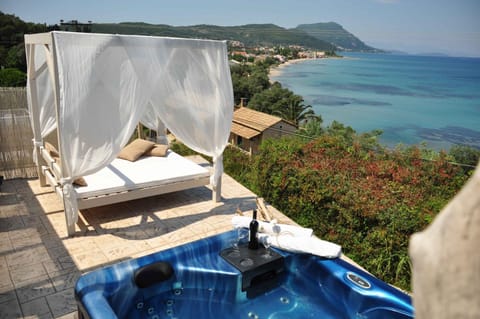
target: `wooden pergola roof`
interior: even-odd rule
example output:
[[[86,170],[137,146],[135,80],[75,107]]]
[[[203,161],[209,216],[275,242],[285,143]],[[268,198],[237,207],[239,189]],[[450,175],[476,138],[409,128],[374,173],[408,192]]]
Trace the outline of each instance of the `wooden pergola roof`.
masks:
[[[234,111],[231,132],[237,135],[245,138],[250,139],[262,133],[270,127],[282,121],[281,117],[272,116],[272,115],[257,111],[245,107],[241,107]]]
[[[242,125],[235,122],[232,122],[231,132],[235,134],[244,138],[250,139],[260,134],[261,134],[261,132],[248,127]]]

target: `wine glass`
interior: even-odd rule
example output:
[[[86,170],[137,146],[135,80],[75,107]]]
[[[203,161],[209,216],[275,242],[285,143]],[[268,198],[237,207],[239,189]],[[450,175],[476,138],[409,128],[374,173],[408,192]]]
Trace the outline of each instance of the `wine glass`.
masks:
[[[240,256],[239,241],[239,233],[240,227],[235,227],[236,235],[231,237],[230,242],[229,240],[230,244],[231,250],[229,254],[230,257],[234,257],[235,258]]]
[[[239,245],[243,243],[248,236],[248,231],[246,228],[242,227],[235,227],[236,235],[231,240],[231,245],[234,250],[239,250]]]
[[[272,257],[270,248],[271,247],[271,243],[268,237],[269,236],[264,236],[262,240],[262,243],[266,251],[264,252],[266,253],[261,256],[266,259],[268,259]]]
[[[237,230],[237,246],[243,243],[248,239],[249,231],[247,228],[243,227],[238,227]]]

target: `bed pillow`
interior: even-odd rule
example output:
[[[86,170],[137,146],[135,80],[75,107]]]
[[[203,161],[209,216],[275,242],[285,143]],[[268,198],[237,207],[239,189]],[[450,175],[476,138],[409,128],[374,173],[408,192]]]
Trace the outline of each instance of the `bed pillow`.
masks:
[[[50,156],[53,157],[60,157],[58,150],[52,144],[48,142],[45,142],[44,144],[45,148],[49,153]]]
[[[82,187],[88,186],[87,182],[86,181],[83,177],[80,177],[76,179],[73,182],[73,184],[79,186],[84,186]]]
[[[168,145],[159,144],[155,144],[153,148],[145,153],[144,155],[148,156],[152,156],[163,157],[167,154],[169,147]]]
[[[79,186],[88,186],[87,182],[86,181],[83,177],[79,177],[75,179],[72,184]],[[62,168],[60,158],[55,156],[53,158],[54,160],[60,168],[61,170]]]
[[[117,157],[123,159],[133,162],[135,161],[148,151],[152,149],[154,147],[155,143],[141,139],[137,139],[132,142],[123,148],[121,152],[119,153]]]

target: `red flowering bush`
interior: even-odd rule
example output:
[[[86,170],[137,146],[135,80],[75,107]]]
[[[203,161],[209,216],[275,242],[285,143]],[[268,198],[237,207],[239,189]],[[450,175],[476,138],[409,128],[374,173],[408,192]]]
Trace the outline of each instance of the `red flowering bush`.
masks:
[[[411,274],[407,249],[410,235],[425,228],[433,218],[464,184],[467,178],[462,169],[449,163],[445,154],[440,153],[435,160],[423,160],[421,150],[415,147],[408,149],[391,151],[383,150],[372,152],[363,147],[361,140],[349,145],[340,136],[324,135],[309,143],[296,139],[271,140],[264,142],[255,160],[255,173],[254,187],[256,192],[301,225],[312,228],[319,237],[341,244],[345,253],[381,279],[405,289],[409,289]]]

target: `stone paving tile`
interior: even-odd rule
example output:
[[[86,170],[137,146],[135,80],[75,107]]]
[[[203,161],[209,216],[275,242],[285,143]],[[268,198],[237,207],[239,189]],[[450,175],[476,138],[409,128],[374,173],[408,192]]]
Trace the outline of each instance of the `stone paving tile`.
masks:
[[[84,271],[91,269],[95,267],[99,267],[105,264],[109,263],[110,260],[105,256],[101,250],[91,250],[79,253],[71,257],[79,270]]]
[[[133,241],[142,240],[149,238],[147,234],[139,227],[128,227],[126,228],[120,227],[111,232],[114,236],[117,236],[123,239],[129,240]]]
[[[62,256],[64,257],[59,257],[57,260],[60,265],[61,265],[62,269],[67,269],[75,266],[74,262],[71,256]]]
[[[42,234],[41,236],[41,240],[44,247],[45,246],[47,249],[48,250],[52,248],[60,246],[64,246],[64,243],[56,234],[50,233],[46,234]]]
[[[56,318],[57,319],[78,319],[77,313],[76,309],[75,312],[72,312],[61,316]]]
[[[47,301],[45,297],[41,297],[31,301],[21,304],[21,308],[23,313],[24,318],[53,318],[53,316],[48,305]]]
[[[18,285],[15,285],[16,292],[20,303],[25,303],[29,301],[55,293],[55,289],[49,277],[46,275],[39,277],[33,278],[26,282],[23,282]]]
[[[8,232],[0,232],[0,256],[8,253],[14,250],[13,246],[8,235]]]
[[[17,266],[10,270],[10,275],[13,282],[16,286],[21,284],[21,283],[29,281],[34,278],[42,277],[47,275],[47,273],[42,264],[40,264],[36,267],[32,267],[32,266],[33,265],[29,264],[27,265]]]
[[[48,256],[49,256],[51,260],[59,260],[62,258],[66,257],[70,257],[71,253],[64,247],[66,246],[56,246],[54,247],[50,247],[48,250]]]
[[[74,293],[73,289],[69,289],[54,294],[48,295],[46,298],[49,306],[55,318],[71,313],[77,310],[76,302],[74,297]]]
[[[63,212],[59,212],[55,213],[50,213],[45,216],[45,220],[43,221],[42,219],[42,223],[47,227],[46,224],[50,225],[52,227],[51,232],[49,230],[49,233],[55,234],[58,238],[62,239],[67,237],[67,233],[65,221],[65,217]]]
[[[3,214],[3,216],[0,216],[1,220],[0,227],[0,232],[6,232],[14,230],[16,230],[24,228],[23,220],[18,216],[7,216],[12,214],[8,213]]]
[[[186,242],[197,239],[198,237],[197,235],[189,231],[181,230],[183,229],[172,228],[169,232],[161,236],[163,238],[168,242],[178,242],[176,241]]]
[[[150,247],[153,247],[149,250],[146,250],[145,252],[153,250],[158,250],[168,246],[170,243],[168,240],[160,235],[153,237],[146,240]]]
[[[153,248],[148,243],[144,241],[136,242],[126,245],[122,245],[115,247],[111,247],[107,249],[100,248],[107,257],[109,261],[124,260],[128,258],[133,254],[149,250]]]
[[[8,234],[13,247],[17,251],[21,251],[22,249],[26,249],[37,246],[42,245],[41,235],[37,229],[38,228],[33,228],[25,226],[23,229],[19,229],[9,232]]]
[[[0,198],[0,202],[2,206],[2,215],[9,216],[9,214],[15,212],[15,208],[20,205],[19,200],[15,191],[7,193],[6,191],[2,191]]]
[[[0,319],[4,319],[21,318],[23,317],[22,314],[20,306],[17,300],[13,299],[2,303],[0,303]]]
[[[8,272],[8,266],[5,256],[0,255],[0,273],[7,272]]]
[[[44,225],[42,218],[40,216],[28,215],[23,215],[21,217],[25,226],[33,230],[35,230],[35,232],[41,236],[47,235],[48,234],[52,232],[53,228]]]
[[[42,262],[42,265],[45,270],[49,276],[54,273],[56,273],[60,271],[68,270],[74,268],[76,269],[76,266],[71,256],[64,256],[56,259]]]
[[[67,269],[69,270],[65,270],[58,272],[56,276],[55,273],[50,275],[51,279],[52,282],[56,291],[59,292],[68,289],[73,289],[75,285],[76,282],[81,275],[81,274],[78,270],[74,269]]]
[[[33,264],[41,264],[42,261],[47,261],[51,259],[47,250],[44,246],[32,246],[34,247],[29,247],[21,250],[10,253],[6,255],[6,260],[8,265],[10,269],[12,269],[18,266]]]
[[[49,194],[43,194],[38,196],[37,199],[44,212],[47,214],[59,213],[59,212],[63,214],[63,205],[62,201],[59,200],[56,194],[52,193],[47,193]]]
[[[143,228],[144,233],[149,237],[145,240],[149,241],[156,238],[166,234],[169,230],[167,225],[160,221],[156,221],[158,222],[153,223],[147,227]]]
[[[58,273],[60,271],[64,270],[64,269],[60,263],[61,262],[57,261],[49,260],[50,261],[46,261],[42,262],[43,270],[44,268],[48,275],[50,275],[54,273]],[[75,267],[75,265],[71,266],[74,267]]]
[[[15,291],[15,289],[12,283],[6,285],[0,286],[0,304],[13,300],[15,300],[17,299]],[[7,275],[8,277],[8,273],[7,271]],[[0,308],[1,310],[1,306]]]
[[[98,240],[98,238],[103,238],[106,236],[74,236],[76,237],[65,238],[62,242],[61,240],[62,245],[69,253],[70,254],[75,254],[75,253],[84,251],[90,249],[94,249],[98,248],[96,244],[96,240]]]
[[[205,233],[211,232],[216,230],[216,228],[212,225],[211,224],[200,221],[195,221],[189,225],[189,231],[196,233],[197,235],[204,236]]]

